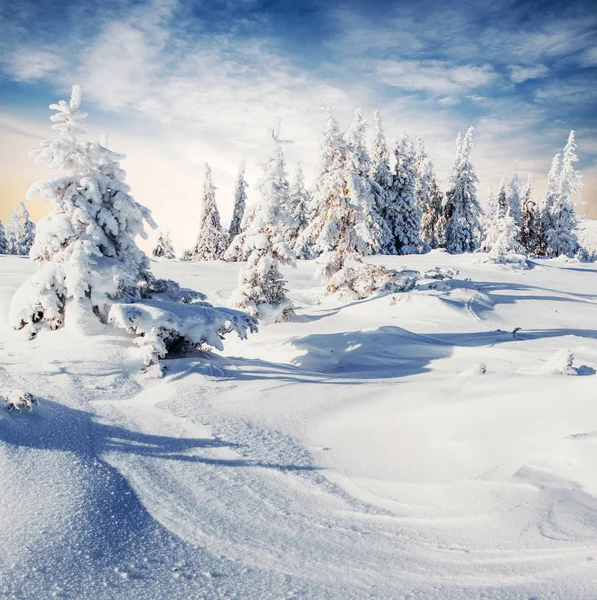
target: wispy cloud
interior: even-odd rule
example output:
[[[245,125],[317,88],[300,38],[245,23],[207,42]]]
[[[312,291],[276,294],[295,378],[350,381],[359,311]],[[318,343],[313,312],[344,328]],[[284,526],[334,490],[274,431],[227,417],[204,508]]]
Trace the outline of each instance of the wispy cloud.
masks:
[[[496,74],[490,65],[457,65],[437,60],[415,61],[402,61],[386,60],[376,64],[376,75],[386,84],[406,90],[424,91],[439,95],[460,94],[465,94],[475,89],[486,86],[496,79]]]

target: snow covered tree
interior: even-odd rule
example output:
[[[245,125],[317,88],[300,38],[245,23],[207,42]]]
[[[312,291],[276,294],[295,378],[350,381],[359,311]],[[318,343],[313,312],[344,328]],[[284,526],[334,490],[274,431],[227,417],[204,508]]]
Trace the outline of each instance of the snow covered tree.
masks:
[[[369,178],[372,184],[375,198],[375,207],[378,213],[383,216],[386,211],[392,191],[393,179],[393,175],[390,166],[390,157],[385,133],[379,112],[375,110],[374,117],[374,132],[372,144],[371,164]],[[394,242],[394,237],[388,227],[387,236],[378,252],[385,254],[396,254],[396,250]]]
[[[312,251],[308,244],[305,244],[300,241],[301,235],[307,228],[310,222],[311,212],[310,214],[311,196],[304,184],[304,176],[300,162],[298,163],[294,182],[290,189],[290,199],[291,213],[294,223],[290,238],[289,240],[296,256],[299,258],[312,258]]]
[[[498,214],[498,218],[494,220],[490,229],[486,232],[486,236],[484,244],[490,257],[498,262],[505,262],[509,256],[520,253],[522,248],[518,240],[520,230],[510,213],[510,208],[505,215]]]
[[[490,249],[493,242],[493,233],[496,229],[496,222],[498,221],[500,214],[497,198],[491,185],[488,187],[488,195],[487,208],[485,211],[481,221],[483,233],[480,248],[481,252],[489,252]],[[488,239],[489,232],[491,234]]]
[[[521,193],[522,211],[521,224],[519,240],[527,254],[534,254],[538,253],[540,229],[540,216],[537,204],[532,198],[532,179],[529,173],[527,181]]]
[[[258,186],[260,200],[256,205],[248,228],[236,236],[233,247],[229,248],[227,254],[240,252],[248,254],[247,265],[240,273],[239,286],[232,294],[232,305],[242,309],[254,317],[275,320],[283,320],[293,313],[293,306],[286,296],[285,282],[279,270],[280,263],[294,265],[294,255],[285,238],[285,230],[292,222],[292,218],[288,211],[289,196],[283,151],[276,129],[272,137],[272,147],[270,156],[262,162],[263,177]]]
[[[212,181],[211,170],[208,164],[205,162],[205,176],[202,195],[202,210],[200,218],[199,231],[196,243],[193,249],[189,252],[185,252],[185,260],[198,261],[215,260],[222,259],[226,250],[227,242],[226,236],[222,229],[220,217],[215,198],[215,187]]]
[[[516,162],[513,177],[508,188],[507,200],[511,215],[517,225],[521,226],[521,214],[522,214],[520,189],[518,177],[518,172]]]
[[[490,186],[488,197],[488,208],[483,219],[484,232],[481,247],[482,251],[489,254],[490,258],[498,262],[507,262],[505,258],[511,255],[520,253],[522,248],[518,241],[520,230],[513,219],[509,206],[503,213],[503,206],[500,200],[500,196],[496,197]],[[504,192],[503,180],[500,188],[500,192]]]
[[[415,154],[417,174],[415,189],[415,196],[417,205],[421,214],[421,239],[426,246],[431,249],[436,248],[440,245],[439,234],[439,227],[441,227],[442,212],[442,196],[435,180],[432,163],[426,152],[423,140],[417,137],[415,144]]]
[[[360,109],[356,110],[352,124],[343,137],[329,106],[325,104],[326,121],[321,143],[319,170],[313,189],[313,219],[301,238],[301,243],[311,243],[316,253],[339,251],[344,253],[370,254],[382,251],[388,234],[384,219],[377,213],[375,199],[368,175],[370,164],[364,140],[364,132],[365,126]]]
[[[509,207],[508,197],[507,197],[504,179],[502,178],[498,192],[496,201],[497,205],[497,209],[500,216],[504,216],[508,213]]]
[[[248,185],[245,178],[245,161],[241,161],[235,185],[233,214],[228,233],[228,247],[234,238],[240,233],[246,206],[247,193],[246,192]]]
[[[553,227],[546,232],[547,238],[547,255],[552,256],[565,255],[572,258],[578,251],[579,247],[577,235],[577,218],[574,210],[574,206],[580,196],[582,185],[582,179],[580,174],[573,166],[578,160],[576,153],[575,133],[571,130],[562,158],[562,166],[558,182],[557,192],[551,208],[551,216]]]
[[[53,330],[64,326],[79,334],[93,333],[109,322],[137,334],[144,364],[149,365],[172,349],[198,346],[204,343],[219,347],[224,333],[235,330],[241,337],[256,326],[251,317],[240,312],[214,308],[204,303],[189,305],[203,298],[199,293],[183,293],[176,283],[156,279],[150,274],[148,257],[136,246],[135,236],[145,237],[144,222],[154,225],[150,212],[131,197],[119,162],[123,157],[94,142],[82,141],[77,138],[87,114],[80,109],[81,88],[74,85],[71,100],[49,106],[57,112],[51,118],[59,137],[41,142],[42,148],[32,153],[36,161],[63,172],[57,176],[44,179],[32,184],[27,197],[38,195],[53,205],[51,212],[39,221],[35,242],[30,253],[31,259],[39,264],[39,270],[21,286],[12,299],[9,318],[15,329],[27,329],[31,337],[45,326]]]
[[[169,232],[164,233],[160,232],[156,245],[152,252],[153,256],[158,258],[175,259],[175,254],[174,249],[170,237]]]
[[[445,243],[445,230],[446,226],[444,210],[444,195],[438,185],[434,175],[431,183],[430,192],[430,205],[429,209],[422,217],[422,236],[432,249],[444,247]]]
[[[479,219],[482,212],[477,196],[476,187],[478,180],[470,159],[472,147],[472,136],[474,128],[470,127],[461,143],[459,134],[457,140],[456,149],[457,155],[454,160],[449,187],[446,195],[445,212],[446,222],[445,241],[447,250],[452,253],[465,252],[471,252],[479,248],[479,241],[481,230]]]
[[[15,205],[8,219],[5,229],[7,240],[9,254],[17,254],[18,241],[21,234],[21,216]]]
[[[8,240],[6,236],[6,234],[5,229],[0,219],[0,254],[9,254],[9,249]]]
[[[417,204],[415,193],[418,177],[414,147],[409,137],[404,133],[397,142],[395,151],[396,163],[391,194],[387,204],[384,216],[394,239],[395,248],[398,254],[412,254],[417,253],[422,241],[420,237],[421,225],[421,212]]]
[[[539,250],[539,254],[544,255],[548,254],[548,234],[554,227],[554,221],[552,213],[553,207],[558,195],[558,190],[561,161],[561,154],[557,153],[553,158],[550,170],[548,175],[546,193],[540,215]]]

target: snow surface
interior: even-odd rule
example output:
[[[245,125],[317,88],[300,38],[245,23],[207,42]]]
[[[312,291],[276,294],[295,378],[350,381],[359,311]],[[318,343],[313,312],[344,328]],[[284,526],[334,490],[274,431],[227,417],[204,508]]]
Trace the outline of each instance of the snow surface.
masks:
[[[597,598],[597,328],[597,267],[560,259],[532,260],[527,271],[496,264],[475,264],[475,255],[452,256],[436,250],[424,256],[368,258],[368,262],[424,272],[437,267],[459,271],[439,287],[343,303],[335,297],[316,303],[322,289],[312,275],[318,266],[311,260],[283,270],[296,312],[293,322],[267,325],[244,341],[229,336],[222,353],[167,360],[164,380],[141,375],[140,351],[125,333],[109,328],[91,339],[73,338],[67,329],[42,333],[31,342],[0,320],[0,397],[21,389],[40,398],[32,412],[0,411],[0,597],[13,599],[222,599],[543,599],[588,600]],[[189,263],[160,260],[151,262],[154,273],[208,294],[208,301],[223,305],[229,298],[242,264],[217,262]],[[0,313],[6,316],[11,296],[35,266],[22,257],[0,256]]]

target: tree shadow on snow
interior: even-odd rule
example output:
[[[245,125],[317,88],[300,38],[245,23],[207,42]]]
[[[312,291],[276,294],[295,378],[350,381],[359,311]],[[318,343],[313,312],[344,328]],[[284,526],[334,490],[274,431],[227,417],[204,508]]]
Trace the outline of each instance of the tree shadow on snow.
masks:
[[[242,458],[234,459],[217,458],[201,455],[201,450],[223,447],[239,447],[239,445],[215,438],[183,438],[141,433],[119,426],[100,422],[92,413],[82,410],[68,407],[58,402],[42,399],[39,404],[32,413],[0,413],[0,441],[12,446],[72,453],[83,459],[100,460],[107,453],[117,453],[228,467],[260,467],[286,471],[297,471],[314,470],[314,467],[298,465],[261,462]]]
[[[168,361],[168,378],[181,379],[194,372],[222,380],[272,380],[286,383],[359,384],[374,380],[395,379],[428,372],[432,361],[449,357],[456,347],[489,347],[499,344],[571,336],[582,338],[597,339],[597,330],[583,329],[546,329],[520,330],[515,333],[498,329],[489,331],[428,334],[417,334],[396,326],[386,326],[373,330],[307,335],[290,341],[302,354],[293,359],[291,364],[255,359],[210,355],[207,359]]]

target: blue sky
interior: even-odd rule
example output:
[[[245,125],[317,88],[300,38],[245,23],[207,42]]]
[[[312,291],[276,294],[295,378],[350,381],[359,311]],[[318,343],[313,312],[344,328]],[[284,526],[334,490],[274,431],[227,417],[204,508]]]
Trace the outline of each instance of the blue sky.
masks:
[[[72,83],[82,83],[91,136],[107,131],[113,148],[128,155],[125,165],[136,198],[151,207],[161,225],[180,233],[181,245],[193,241],[203,161],[212,163],[222,214],[228,216],[233,177],[240,159],[247,159],[249,176],[254,183],[260,174],[256,163],[267,149],[266,130],[276,115],[282,118],[283,135],[297,142],[287,150],[291,169],[300,158],[309,173],[314,167],[321,121],[320,98],[327,97],[345,127],[354,108],[361,105],[367,115],[379,108],[392,141],[404,131],[424,138],[441,177],[447,175],[455,135],[472,123],[476,129],[474,159],[481,180],[480,193],[484,198],[488,184],[498,185],[501,177],[510,177],[516,159],[523,179],[531,171],[537,184],[536,195],[540,197],[552,155],[565,144],[569,129],[575,129],[586,183],[584,197],[597,209],[597,11],[592,2],[403,2],[320,2],[306,1],[174,2],[170,0],[87,2],[22,1],[1,6],[0,78],[0,214],[3,219],[16,194],[23,195],[30,179],[44,173],[25,154],[50,132],[47,105],[67,95]],[[177,224],[175,216],[182,210],[188,217],[184,226]]]

